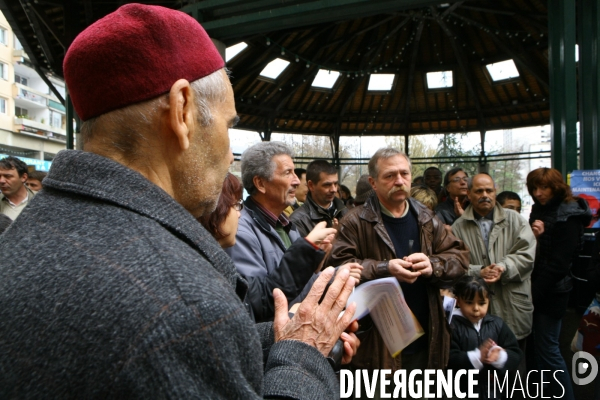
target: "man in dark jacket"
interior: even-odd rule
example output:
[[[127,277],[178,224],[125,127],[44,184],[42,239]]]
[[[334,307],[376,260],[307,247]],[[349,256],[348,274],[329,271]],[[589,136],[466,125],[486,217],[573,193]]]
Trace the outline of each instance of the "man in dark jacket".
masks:
[[[266,277],[281,269],[290,270],[286,284],[281,288],[289,299],[294,299],[312,279],[317,279],[315,274],[325,255],[324,249],[328,249],[335,230],[322,224],[316,227],[303,238],[283,213],[284,209],[295,201],[295,191],[300,182],[294,172],[294,165],[289,147],[280,142],[261,142],[245,150],[241,157],[242,180],[245,189],[251,195],[247,198],[239,221],[235,245],[225,250],[234,262],[239,273],[247,277]],[[254,296],[248,300],[258,321],[273,320],[273,300],[271,296],[261,295],[259,299]]]
[[[84,151],[63,151],[57,155],[42,190],[12,225],[0,244],[0,372],[0,398],[128,398],[227,398],[246,399],[262,397],[309,398],[331,398],[339,395],[338,381],[326,357],[349,320],[334,322],[353,287],[347,268],[338,274],[321,305],[316,304],[333,271],[324,272],[298,313],[289,321],[285,297],[275,289],[276,318],[274,324],[254,324],[241,301],[248,287],[220,246],[195,219],[215,206],[232,157],[227,131],[237,120],[232,89],[218,52],[198,22],[184,13],[160,7],[128,4],[93,24],[74,40],[65,56],[64,73],[75,110],[82,120]],[[40,257],[32,257],[27,250],[34,246]]]
[[[395,276],[401,284],[407,303],[424,329],[426,334],[403,350],[400,357],[392,358],[376,328],[365,331],[361,337],[361,347],[352,363],[351,369],[390,369],[394,371],[402,368],[407,369],[444,368],[448,360],[450,336],[442,307],[439,286],[449,287],[455,279],[466,273],[469,264],[468,252],[462,242],[451,234],[429,209],[420,203],[409,198],[411,179],[411,167],[409,158],[398,150],[388,148],[378,150],[369,161],[370,182],[375,192],[363,206],[352,209],[341,222],[328,264],[335,266],[355,261],[363,266],[361,282],[384,277]]]
[[[304,238],[319,222],[325,221],[328,227],[337,227],[337,223],[348,211],[343,201],[335,196],[338,188],[338,173],[334,166],[325,160],[315,160],[308,164],[306,176],[309,192],[306,198],[306,202],[292,214],[290,218],[300,233]]]

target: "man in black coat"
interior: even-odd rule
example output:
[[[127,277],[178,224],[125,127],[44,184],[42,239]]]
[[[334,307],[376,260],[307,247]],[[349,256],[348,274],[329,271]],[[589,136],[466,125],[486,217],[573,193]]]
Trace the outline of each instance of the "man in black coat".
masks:
[[[350,321],[352,305],[338,322],[338,316],[354,285],[347,268],[339,270],[322,303],[316,304],[333,274],[332,268],[324,272],[290,321],[284,294],[275,289],[275,322],[255,325],[241,302],[248,288],[227,255],[195,218],[214,208],[232,158],[227,130],[237,122],[232,89],[223,67],[224,62],[201,26],[186,14],[161,7],[127,4],[90,26],[73,41],[65,57],[64,74],[76,112],[84,122],[81,132],[85,151],[64,151],[57,154],[42,190],[3,236],[0,248],[0,398],[144,398],[330,398],[339,396],[338,380],[326,357]],[[37,257],[33,257],[26,251],[35,245]],[[346,357],[354,351],[346,339]]]
[[[335,167],[325,160],[315,160],[308,164],[306,176],[309,192],[303,205],[293,212],[290,218],[298,230],[302,237],[306,237],[317,224],[323,221],[327,221],[327,227],[332,227],[336,228],[339,221],[343,216],[347,214],[348,210],[343,201],[335,196],[339,187],[338,173]]]

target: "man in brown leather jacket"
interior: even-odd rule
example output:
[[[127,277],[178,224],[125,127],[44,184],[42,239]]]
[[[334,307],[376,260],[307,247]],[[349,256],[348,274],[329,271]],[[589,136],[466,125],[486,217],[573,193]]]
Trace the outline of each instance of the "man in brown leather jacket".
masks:
[[[405,369],[445,368],[448,358],[450,335],[443,310],[439,288],[451,286],[456,279],[467,272],[469,264],[469,253],[463,242],[450,233],[432,211],[409,197],[411,181],[411,160],[403,153],[394,149],[386,148],[376,151],[369,163],[369,180],[376,194],[369,197],[364,205],[351,210],[340,223],[340,227],[328,264],[336,266],[351,262],[357,262],[363,266],[361,282],[385,277],[394,276],[399,280],[409,306],[425,330],[425,334],[403,350],[400,356],[393,359],[375,327],[364,332],[361,338],[361,346],[349,369]]]

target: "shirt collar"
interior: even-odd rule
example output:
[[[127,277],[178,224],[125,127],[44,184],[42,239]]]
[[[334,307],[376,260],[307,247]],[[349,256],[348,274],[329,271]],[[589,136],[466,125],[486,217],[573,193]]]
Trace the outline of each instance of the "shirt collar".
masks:
[[[7,201],[10,206],[14,208],[20,205],[28,202],[29,198],[29,193],[30,192],[26,191],[26,196],[24,200],[23,200],[18,204],[13,203],[8,197],[4,196],[3,195],[3,199]]]
[[[396,218],[383,204],[379,201],[381,212],[386,215],[393,218]],[[399,217],[397,218],[402,218],[406,216],[408,214],[409,208],[409,203],[406,199],[405,202],[405,209],[402,215]]]
[[[474,218],[477,220],[479,220],[483,218],[494,221],[493,220],[494,214],[494,209],[492,209],[489,213],[484,216],[482,216],[476,212],[474,208],[473,209]]]
[[[276,230],[278,221],[284,229],[288,234],[291,227],[290,221],[283,212],[278,216],[277,216],[267,209],[261,204],[255,201],[250,197],[251,200],[256,204],[257,208],[261,213],[265,219],[267,223]]]

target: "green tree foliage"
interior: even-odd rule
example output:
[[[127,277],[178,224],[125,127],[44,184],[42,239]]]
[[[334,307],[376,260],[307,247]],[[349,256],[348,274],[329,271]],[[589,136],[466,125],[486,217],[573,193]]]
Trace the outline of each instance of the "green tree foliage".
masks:
[[[440,140],[434,157],[445,157],[444,161],[434,165],[441,169],[443,173],[455,167],[462,167],[470,177],[478,173],[478,163],[477,159],[468,157],[477,156],[480,154],[480,147],[479,145],[472,149],[468,150],[463,148],[461,141],[466,134],[458,133],[460,134],[445,134]]]
[[[425,169],[433,165],[429,163],[415,160],[419,158],[428,158],[434,156],[437,150],[429,146],[417,136],[411,136],[409,139],[409,148],[408,154],[412,161],[412,173],[413,179],[418,176],[422,176]],[[403,136],[391,136],[385,138],[386,146],[396,148],[406,153],[405,144],[405,140]]]

